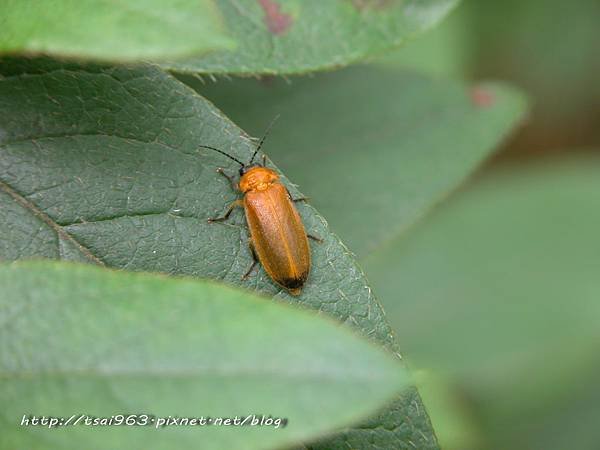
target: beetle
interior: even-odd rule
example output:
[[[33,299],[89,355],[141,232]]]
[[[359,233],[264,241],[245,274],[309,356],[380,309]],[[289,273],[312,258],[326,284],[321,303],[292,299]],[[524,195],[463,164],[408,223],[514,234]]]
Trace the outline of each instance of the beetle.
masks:
[[[240,165],[238,182],[221,168],[217,168],[217,172],[227,178],[235,192],[239,190],[244,197],[231,203],[223,216],[208,219],[209,223],[225,221],[236,207],[243,207],[250,234],[249,245],[253,260],[252,264],[241,279],[246,279],[259,261],[273,281],[286,289],[293,295],[299,295],[308,277],[311,264],[310,249],[308,238],[321,242],[320,238],[307,234],[294,202],[308,200],[304,198],[293,199],[287,188],[283,185],[278,174],[266,166],[266,157],[263,153],[262,164],[253,162],[262,146],[275,120],[274,120],[265,132],[248,163],[244,163],[238,159],[219,149],[204,145],[198,147],[209,149],[224,155]]]

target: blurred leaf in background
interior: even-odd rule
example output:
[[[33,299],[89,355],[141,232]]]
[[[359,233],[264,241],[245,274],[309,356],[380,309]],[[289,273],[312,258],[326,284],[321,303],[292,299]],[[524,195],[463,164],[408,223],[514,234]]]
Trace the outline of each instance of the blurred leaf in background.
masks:
[[[533,114],[534,120],[523,132],[511,147],[512,156],[534,153],[556,152],[575,150],[584,146],[588,148],[600,148],[600,85],[598,81],[600,73],[600,3],[596,0],[580,0],[568,4],[559,0],[512,0],[501,2],[490,0],[467,0],[464,6],[471,18],[473,34],[471,38],[475,49],[469,73],[476,78],[494,76],[512,82],[525,89],[535,99]]]
[[[223,73],[247,75],[258,74],[294,74],[341,67],[402,44],[419,33],[434,26],[457,4],[458,0],[260,0],[253,2],[245,1],[217,0],[217,4],[226,21],[226,25],[240,45],[234,50],[216,52],[210,55],[164,64],[165,68],[178,72],[195,73]]]
[[[388,264],[376,259],[365,265],[401,337],[414,333],[414,315],[430,312],[441,321],[426,329],[440,329],[435,342],[414,336],[415,354],[409,348],[412,344],[401,338],[409,360],[417,366],[433,364],[433,352],[451,346],[454,351],[440,352],[440,361],[446,360],[447,369],[461,367],[461,360],[488,374],[498,370],[497,379],[470,384],[476,378],[465,366],[459,380],[439,374],[431,391],[438,395],[441,386],[449,396],[463,400],[438,407],[425,383],[419,386],[444,448],[495,448],[533,449],[597,449],[600,436],[595,432],[600,415],[595,382],[600,374],[597,362],[590,355],[590,346],[599,347],[598,335],[576,326],[586,314],[587,288],[594,299],[600,298],[593,281],[598,271],[598,252],[593,253],[598,202],[593,181],[599,171],[596,159],[578,162],[542,162],[545,168],[519,170],[518,156],[551,153],[597,153],[600,146],[600,95],[598,50],[600,41],[600,2],[585,0],[570,5],[554,0],[537,0],[500,2],[465,0],[440,27],[387,57],[378,59],[377,64],[414,67],[434,74],[475,80],[492,76],[511,81],[531,95],[534,108],[527,124],[504,150],[505,172],[486,185],[484,177],[470,195],[470,207],[455,213],[456,233],[467,211],[472,222],[468,229],[444,239],[439,228],[442,250],[454,237],[453,259],[485,247],[467,268],[441,254],[423,283],[418,290],[405,292],[399,285],[401,280],[409,290],[414,284],[402,266],[388,267],[382,276],[378,271]],[[469,425],[480,420],[481,426],[462,428],[465,432],[453,441],[453,434],[460,426],[446,433],[459,413]],[[431,264],[439,251],[424,243],[433,236],[419,238],[422,252],[430,251],[419,264]],[[503,294],[521,289],[528,298],[502,306]],[[513,373],[488,366],[496,360],[510,360]],[[516,220],[517,211],[523,221],[506,230],[492,221]],[[480,276],[483,269],[492,265],[500,274]],[[558,336],[565,338],[556,353],[549,355]],[[474,435],[487,437],[488,445],[477,444]],[[445,216],[437,215],[426,220],[429,228],[434,228],[433,222]],[[507,274],[503,274],[494,260],[500,249],[499,259]],[[523,187],[522,193],[511,187],[514,181]],[[427,361],[413,361],[413,357],[428,355]],[[508,175],[511,170],[520,171],[514,180]],[[525,188],[525,180],[531,176],[531,186]],[[392,290],[403,299],[390,298]],[[446,277],[439,283],[437,270]],[[475,217],[486,222],[477,227]],[[534,203],[534,194],[539,196],[539,205]],[[449,285],[455,289],[446,298]],[[409,234],[404,245],[411,246]],[[538,357],[535,345],[543,350]],[[508,315],[513,306],[515,318]],[[598,320],[593,313],[587,320]],[[471,280],[464,279],[471,270]],[[530,200],[520,198],[523,192]]]
[[[0,7],[3,25],[0,29],[0,53],[63,57],[119,62],[135,60],[171,61],[162,63],[164,68],[187,73],[270,74],[289,74],[341,67],[397,46],[435,25],[457,4],[459,0],[332,0],[325,2],[318,0],[260,0],[249,2],[223,0],[179,1],[135,0],[114,4],[96,0],[63,0],[34,2],[30,0],[7,0]]]
[[[596,0],[580,0],[572,4],[557,0],[512,0],[500,2],[489,0],[464,0],[439,27],[424,36],[420,36],[392,54],[377,60],[378,64],[412,67],[435,74],[475,80],[493,77],[510,82],[523,89],[534,99],[531,120],[512,142],[504,155],[515,157],[528,154],[571,151],[585,147],[589,149],[600,148],[600,86],[598,80],[600,72],[600,26],[600,3]]]
[[[600,317],[600,242],[597,237],[600,226],[600,159],[596,157],[543,164],[539,166],[507,169],[483,178],[431,216],[408,236],[396,240],[363,261],[374,287],[383,300],[389,318],[399,336],[408,359],[416,367],[426,367],[447,375],[465,392],[489,444],[494,448],[552,448],[535,444],[550,440],[543,434],[535,434],[537,422],[556,420],[556,411],[573,409],[572,405],[581,394],[582,386],[592,387],[599,373]],[[578,442],[578,428],[553,430],[564,441]],[[427,327],[419,320],[423,316],[428,318]],[[579,449],[596,447],[572,446]]]
[[[464,392],[446,375],[438,371],[433,370],[419,369],[413,366],[412,374],[420,394],[434,425],[441,448],[445,450],[466,450],[485,449],[485,437],[479,424],[479,420]]]
[[[392,67],[397,69],[415,71],[440,78],[464,80],[466,76],[466,72],[472,57],[472,48],[470,18],[465,12],[466,8],[464,4],[467,0],[463,0],[457,7],[453,9],[443,21],[429,32],[416,36],[401,47],[371,58],[366,61],[376,66]],[[496,78],[493,73],[489,77]]]
[[[121,2],[108,2],[100,0],[5,0],[0,3],[0,53],[17,54],[47,54],[62,58],[67,57],[111,61],[120,61],[148,59],[180,58],[218,49],[231,49],[235,44],[224,29],[222,17],[212,0],[132,0]]]

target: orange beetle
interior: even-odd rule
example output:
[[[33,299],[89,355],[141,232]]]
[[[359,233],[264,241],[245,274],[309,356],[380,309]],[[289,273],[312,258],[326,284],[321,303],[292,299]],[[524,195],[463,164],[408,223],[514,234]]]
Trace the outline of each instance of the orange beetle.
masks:
[[[306,198],[293,199],[275,171],[266,167],[266,158],[263,154],[263,165],[253,162],[271,127],[271,123],[249,161],[246,165],[234,157],[216,148],[203,145],[199,147],[217,151],[241,165],[239,172],[240,177],[239,184],[220,167],[216,170],[229,180],[234,190],[239,190],[243,195],[243,200],[237,200],[230,205],[223,217],[209,219],[209,222],[225,221],[236,206],[244,207],[246,220],[250,231],[249,245],[254,261],[243,277],[247,278],[259,260],[269,276],[277,283],[288,290],[293,295],[299,295],[310,271],[311,260],[308,238],[321,242],[321,239],[307,234],[293,202],[306,200]]]

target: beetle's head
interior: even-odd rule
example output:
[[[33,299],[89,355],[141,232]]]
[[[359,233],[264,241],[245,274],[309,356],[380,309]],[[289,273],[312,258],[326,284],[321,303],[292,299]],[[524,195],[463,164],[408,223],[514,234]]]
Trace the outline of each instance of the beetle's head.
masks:
[[[258,165],[246,167],[245,172],[240,171],[241,176],[239,184],[239,188],[243,194],[249,191],[264,191],[271,185],[276,182],[279,178],[278,174],[274,170]]]

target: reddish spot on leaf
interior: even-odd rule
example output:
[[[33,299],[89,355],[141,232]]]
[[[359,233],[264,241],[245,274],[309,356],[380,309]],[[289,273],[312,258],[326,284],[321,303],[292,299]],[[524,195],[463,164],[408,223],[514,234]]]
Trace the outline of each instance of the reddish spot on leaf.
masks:
[[[479,86],[476,86],[470,89],[470,95],[472,103],[477,107],[482,108],[486,108],[492,106],[495,102],[495,97],[493,93],[487,89]]]
[[[279,4],[274,0],[258,0],[265,13],[265,22],[270,32],[276,35],[280,35],[286,32],[293,22],[291,15],[282,12]]]

